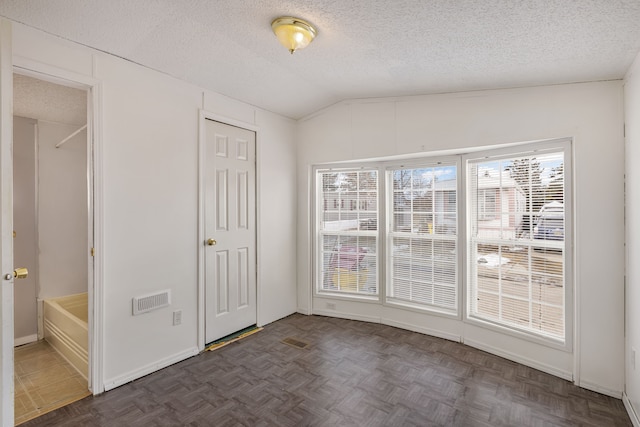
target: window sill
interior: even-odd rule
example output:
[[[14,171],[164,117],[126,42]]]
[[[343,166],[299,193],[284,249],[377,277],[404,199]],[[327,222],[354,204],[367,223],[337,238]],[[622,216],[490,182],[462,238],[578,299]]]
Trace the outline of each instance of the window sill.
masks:
[[[409,302],[393,300],[387,300],[382,304],[391,308],[406,310],[419,313],[424,314],[439,316],[459,320],[461,316],[456,310],[450,310],[433,306],[425,306],[417,304],[413,304]]]
[[[465,323],[493,331],[494,332],[507,335],[530,342],[566,352],[571,353],[572,349],[570,342],[542,335],[501,324],[480,318],[465,316],[463,320]]]
[[[322,298],[361,302],[370,303],[380,303],[380,295],[364,295],[348,293],[331,292],[323,291],[316,291],[313,296],[315,298]]]

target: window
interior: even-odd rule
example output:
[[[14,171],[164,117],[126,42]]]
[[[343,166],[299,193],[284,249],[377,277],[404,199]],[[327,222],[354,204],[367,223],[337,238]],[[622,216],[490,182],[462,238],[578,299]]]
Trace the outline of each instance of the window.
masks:
[[[401,165],[398,161],[363,163],[343,169],[316,169],[317,187],[315,253],[315,295],[366,299],[398,308],[416,309],[453,317],[487,328],[499,329],[550,347],[567,348],[571,347],[571,261],[571,247],[565,244],[571,240],[570,142],[555,141],[533,145],[518,146],[463,155],[412,160]],[[460,294],[466,297],[462,307]]]
[[[388,171],[388,188],[392,188],[392,204],[389,208],[388,216],[390,223],[387,240],[390,247],[389,253],[387,301],[451,310],[455,312],[457,307],[457,264],[456,260],[457,232],[457,166],[453,164],[443,166],[408,169],[392,169]]]
[[[510,157],[473,159],[467,163],[468,172],[469,236],[468,267],[469,317],[490,322],[565,342],[565,216],[566,212],[564,171],[565,161],[563,150]],[[488,216],[487,194],[490,190],[495,196],[490,199],[494,206],[494,216]]]
[[[378,170],[341,170],[339,171],[318,171],[318,233],[319,265],[317,270],[319,275],[318,290],[333,293],[378,295],[377,251],[378,197]]]

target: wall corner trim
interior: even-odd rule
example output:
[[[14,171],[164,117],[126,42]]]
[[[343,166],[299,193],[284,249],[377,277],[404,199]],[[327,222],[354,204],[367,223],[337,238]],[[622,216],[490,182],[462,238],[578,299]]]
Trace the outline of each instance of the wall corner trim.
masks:
[[[104,387],[105,391],[108,391],[157,371],[198,354],[200,353],[196,345],[195,346],[186,350],[142,367],[131,371],[125,374],[104,382]]]
[[[616,390],[601,386],[597,384],[587,381],[582,380],[578,383],[576,383],[579,387],[593,391],[602,394],[618,399],[623,399],[624,391]]]
[[[631,402],[626,393],[625,391],[622,396],[622,400],[625,407],[634,427],[640,427],[640,420]]]

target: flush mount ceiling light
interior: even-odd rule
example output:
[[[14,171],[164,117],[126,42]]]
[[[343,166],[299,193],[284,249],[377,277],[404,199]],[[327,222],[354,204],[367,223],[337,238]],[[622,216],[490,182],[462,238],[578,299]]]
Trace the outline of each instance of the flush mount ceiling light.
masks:
[[[301,19],[292,17],[279,17],[274,20],[271,25],[273,31],[282,45],[286,47],[292,55],[296,50],[306,47],[315,37],[318,31],[311,24]]]

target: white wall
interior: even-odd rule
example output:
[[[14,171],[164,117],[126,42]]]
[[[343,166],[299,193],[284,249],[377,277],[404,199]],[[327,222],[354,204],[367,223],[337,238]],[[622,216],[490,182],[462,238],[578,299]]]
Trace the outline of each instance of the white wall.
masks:
[[[117,380],[124,373],[131,373],[153,361],[167,359],[197,346],[197,205],[198,201],[197,166],[198,108],[202,96],[197,89],[135,65],[107,56],[96,56],[96,77],[103,82],[104,103],[103,110],[104,123],[103,144],[104,165],[105,295],[105,376],[107,385],[111,379]],[[172,306],[135,317],[131,315],[131,297],[165,289],[172,290]],[[182,309],[182,326],[171,327],[171,311]]]
[[[263,130],[259,135],[259,148],[258,155],[261,160],[258,167],[259,179],[258,184],[260,205],[258,218],[260,230],[258,237],[259,253],[259,272],[263,285],[259,291],[260,305],[258,315],[258,323],[265,323],[284,317],[296,311],[296,231],[297,188],[296,173],[296,146],[283,141],[295,142],[295,130],[290,121],[275,114],[258,110],[256,116],[256,124]],[[266,144],[267,141],[278,142]]]
[[[23,344],[35,340],[37,332],[36,280],[37,276],[36,205],[36,146],[35,133],[36,121],[28,118],[14,116],[13,124],[14,186],[14,230],[17,236],[13,239],[14,245],[14,263],[16,267],[26,267],[29,271],[28,278],[15,281],[14,296],[14,333],[16,344]]]
[[[626,76],[624,89],[626,138],[625,146],[626,198],[626,275],[626,342],[625,353],[626,383],[626,394],[636,414],[640,413],[640,356],[637,352],[640,348],[640,265],[638,261],[640,257],[640,174],[637,163],[640,162],[640,53]],[[632,351],[636,351],[635,363],[632,359]]]
[[[464,152],[466,148],[565,137],[574,138],[575,285],[578,326],[574,354],[561,351],[548,351],[544,360],[536,360],[530,342],[513,340],[508,343],[498,334],[454,319],[404,312],[374,305],[335,300],[335,315],[388,323],[453,339],[473,334],[476,345],[533,366],[570,378],[575,374],[578,385],[620,397],[624,386],[623,357],[624,206],[623,185],[624,150],[622,130],[623,104],[621,81],[583,84],[346,102],[332,107],[300,123],[298,161],[298,310],[305,313],[325,310],[326,301],[320,298],[311,299],[310,177],[310,166],[317,163],[450,150]]]
[[[88,267],[87,263],[89,246],[87,232],[88,224],[87,155],[87,131],[82,131],[59,148],[54,146],[76,131],[80,126],[38,120],[38,149],[38,263],[39,267],[38,298],[45,299],[86,292],[88,287]]]
[[[103,213],[104,243],[102,256],[104,260],[104,381],[108,389],[197,352],[198,300],[198,125],[199,109],[203,107],[217,114],[258,126],[258,221],[261,227],[259,236],[258,310],[260,323],[265,324],[295,312],[295,167],[294,122],[117,58],[79,46],[14,23],[14,58],[18,61],[94,78],[102,84]],[[131,314],[131,297],[166,289],[172,290],[172,306],[135,317]],[[172,326],[172,310],[183,310],[181,326]]]

